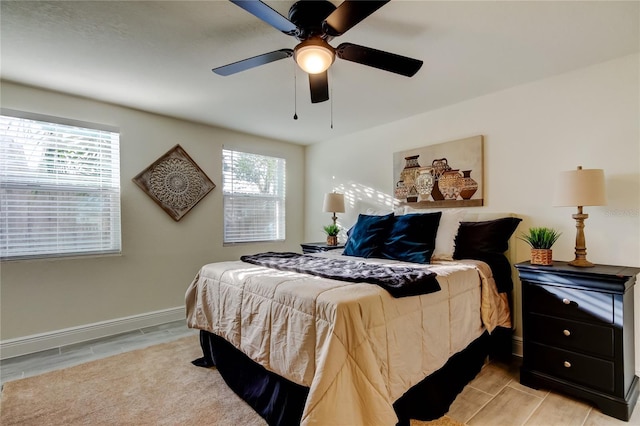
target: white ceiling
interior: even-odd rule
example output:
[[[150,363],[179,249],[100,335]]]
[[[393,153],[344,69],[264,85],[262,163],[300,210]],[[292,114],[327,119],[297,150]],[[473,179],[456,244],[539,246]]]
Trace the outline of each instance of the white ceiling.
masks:
[[[95,99],[162,114],[302,144],[313,143],[393,121],[509,87],[594,64],[639,51],[640,1],[532,1],[528,2],[458,1],[392,1],[333,42],[333,46],[346,41],[423,60],[423,67],[412,79],[338,59],[329,71],[331,102],[310,104],[307,76],[297,70],[297,114],[300,118],[294,122],[294,61],[289,58],[226,77],[213,74],[211,68],[282,48],[293,48],[298,40],[281,33],[229,1],[2,1],[0,7],[1,75],[3,79]],[[265,1],[286,17],[293,1]]]

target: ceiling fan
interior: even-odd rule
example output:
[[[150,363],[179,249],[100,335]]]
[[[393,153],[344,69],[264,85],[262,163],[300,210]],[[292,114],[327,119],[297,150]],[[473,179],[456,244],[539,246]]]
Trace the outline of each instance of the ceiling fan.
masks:
[[[340,36],[387,3],[389,0],[372,1],[346,0],[337,7],[327,0],[300,0],[292,5],[286,18],[266,4],[258,0],[229,0],[234,4],[242,8],[285,34],[296,37],[300,42],[294,49],[282,49],[252,57],[213,69],[216,74],[226,76],[292,56],[299,67],[309,74],[309,78],[312,104],[329,100],[329,95],[327,69],[331,66],[336,57],[409,77],[413,76],[421,67],[423,62],[419,60],[350,43],[343,43],[334,48],[328,43],[335,37]]]

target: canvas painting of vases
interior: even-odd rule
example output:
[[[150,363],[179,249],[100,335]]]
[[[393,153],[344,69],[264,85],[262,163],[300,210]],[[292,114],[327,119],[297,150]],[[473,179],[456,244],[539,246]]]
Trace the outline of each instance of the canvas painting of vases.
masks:
[[[483,205],[483,135],[472,137],[394,153],[394,197],[401,203],[415,204],[419,207],[467,207]]]

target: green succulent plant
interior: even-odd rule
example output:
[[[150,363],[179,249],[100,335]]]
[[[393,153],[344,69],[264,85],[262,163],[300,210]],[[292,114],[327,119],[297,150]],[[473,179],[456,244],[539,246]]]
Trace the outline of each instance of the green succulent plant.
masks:
[[[517,238],[529,244],[534,249],[550,249],[562,234],[551,228],[543,227],[533,227],[528,229],[528,234],[523,233]]]
[[[338,226],[335,224],[330,224],[332,225],[327,225],[323,227],[325,233],[329,236],[337,236],[340,230]]]

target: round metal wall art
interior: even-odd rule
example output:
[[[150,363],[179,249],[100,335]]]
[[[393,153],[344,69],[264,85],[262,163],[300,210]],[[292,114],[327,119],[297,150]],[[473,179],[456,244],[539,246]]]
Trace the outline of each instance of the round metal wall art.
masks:
[[[178,144],[135,177],[132,180],[177,222],[216,186]]]

